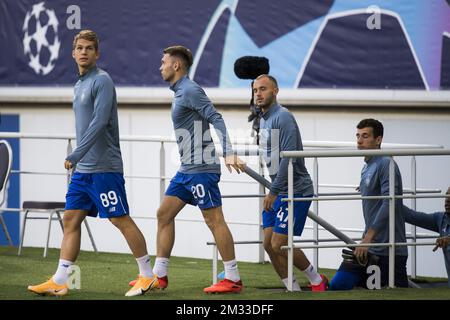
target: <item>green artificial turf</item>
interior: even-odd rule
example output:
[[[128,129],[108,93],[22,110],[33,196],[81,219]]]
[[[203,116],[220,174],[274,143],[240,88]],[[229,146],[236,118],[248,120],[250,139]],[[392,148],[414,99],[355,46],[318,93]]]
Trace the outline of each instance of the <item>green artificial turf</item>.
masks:
[[[351,299],[366,300],[384,299],[391,300],[431,299],[433,300],[450,299],[450,289],[445,287],[416,289],[411,288],[374,290],[358,289],[347,291],[340,291],[315,293],[305,290],[301,292],[293,293],[286,292],[270,263],[263,264],[239,262],[239,268],[244,285],[244,290],[239,294],[217,295],[207,295],[203,293],[203,288],[211,285],[212,277],[212,260],[171,257],[170,268],[169,287],[165,290],[158,290],[149,292],[143,296],[127,298],[123,295],[129,289],[128,282],[136,277],[138,271],[136,263],[132,255],[128,254],[81,252],[76,263],[81,268],[81,290],[69,290],[68,296],[60,297],[42,297],[27,291],[27,286],[31,284],[38,284],[48,279],[55,271],[59,255],[59,250],[50,248],[47,258],[42,257],[43,248],[24,248],[22,256],[17,256],[17,248],[1,246],[0,251],[0,300],[45,299],[62,299],[66,300],[99,299],[103,300],[124,299],[153,300],[307,300],[347,300]],[[296,272],[296,276],[302,287],[307,287],[308,281],[300,272]],[[319,271],[331,279],[336,270],[322,269]],[[434,278],[424,278],[420,280],[429,282],[446,280]]]

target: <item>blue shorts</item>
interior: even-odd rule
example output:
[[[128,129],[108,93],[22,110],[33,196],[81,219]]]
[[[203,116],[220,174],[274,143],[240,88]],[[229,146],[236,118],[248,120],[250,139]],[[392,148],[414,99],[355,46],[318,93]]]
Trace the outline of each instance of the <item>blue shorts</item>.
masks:
[[[282,196],[278,195],[273,205],[273,209],[268,211],[264,210],[262,211],[263,228],[272,227],[274,232],[287,235],[288,233],[288,202],[283,202],[280,200],[288,196]],[[306,220],[311,201],[295,201],[294,204],[294,235],[299,237],[302,233]],[[304,196],[300,195],[294,195],[299,198]],[[311,196],[305,196],[306,197],[312,197]]]
[[[177,197],[184,202],[192,205],[197,206],[201,209],[213,208],[222,206],[221,195],[218,184],[220,180],[220,174],[211,173],[207,173],[185,174],[178,171],[175,176],[171,179],[170,183],[164,195]]]
[[[88,215],[96,217],[98,213],[101,218],[107,218],[116,217],[129,214],[129,209],[126,196],[125,185],[125,181],[122,173],[83,173],[75,172],[71,179],[66,196],[66,205],[65,210],[84,210],[88,211]]]

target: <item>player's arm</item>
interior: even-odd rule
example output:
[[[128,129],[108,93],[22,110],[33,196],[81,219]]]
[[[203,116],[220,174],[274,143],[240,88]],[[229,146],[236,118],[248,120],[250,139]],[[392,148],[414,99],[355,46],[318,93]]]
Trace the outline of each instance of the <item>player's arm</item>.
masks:
[[[77,148],[66,158],[65,166],[67,167],[67,160],[73,165],[79,162],[94,144],[98,138],[104,131],[107,127],[111,112],[115,93],[114,89],[114,85],[112,81],[109,77],[102,77],[96,79],[93,85],[94,104],[93,117]]]
[[[439,213],[428,214],[421,212],[416,211],[408,207],[403,205],[402,212],[405,218],[405,222],[426,229],[437,232],[439,232],[439,224],[436,217]]]
[[[405,218],[405,222],[426,229],[440,233],[440,221],[442,221],[442,215],[445,214],[441,212],[431,213],[433,214],[428,214],[421,212],[416,211],[404,205],[402,211]],[[445,237],[441,237],[436,240],[436,244],[432,251],[436,251],[439,247],[444,248],[450,243],[450,236]]]
[[[279,136],[279,151],[296,151],[298,143],[297,138],[297,127],[293,115],[287,112],[284,112],[279,115],[278,122],[273,129],[277,129]],[[270,191],[271,195],[277,195],[287,186],[288,178],[288,170],[289,158],[281,158],[278,169],[277,174],[271,186]],[[275,156],[279,159],[279,153]],[[272,165],[274,165],[275,158],[272,162]],[[273,153],[274,149],[271,150]]]
[[[225,159],[225,164],[231,173],[231,166],[239,173],[245,168],[245,162],[241,160],[238,156],[233,153],[232,145],[229,137],[225,123],[221,114],[216,109],[201,87],[193,87],[188,89],[186,93],[190,104],[195,111],[196,111],[214,127],[221,144],[223,151],[223,155]]]

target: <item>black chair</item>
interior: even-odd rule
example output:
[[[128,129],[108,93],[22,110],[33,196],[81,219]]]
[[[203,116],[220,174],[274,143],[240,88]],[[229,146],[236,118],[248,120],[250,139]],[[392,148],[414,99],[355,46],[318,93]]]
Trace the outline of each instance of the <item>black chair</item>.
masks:
[[[12,153],[11,148],[9,144],[6,140],[0,140],[0,208],[5,203],[7,186],[8,181],[11,170],[12,162]],[[13,245],[7,226],[4,220],[2,210],[0,210],[0,222],[2,226],[4,233],[9,244],[11,246]]]
[[[43,219],[48,220],[48,224],[47,233],[46,243],[43,256],[46,257],[47,255],[48,248],[52,221],[58,220],[60,224],[62,230],[64,233],[64,229],[62,221],[61,214],[64,210],[65,206],[65,202],[56,202],[34,201],[24,201],[22,206],[24,211],[25,211],[22,224],[20,242],[19,246],[18,255],[21,255],[22,251],[26,225],[27,220],[41,220]],[[42,213],[49,214],[48,218],[40,216],[38,217],[31,217],[29,213]]]
[[[25,211],[22,225],[21,234],[20,244],[19,246],[18,255],[21,255],[24,239],[26,224],[27,220],[32,220],[47,219],[48,223],[46,243],[43,255],[44,259],[47,255],[47,253],[49,244],[51,225],[53,221],[59,221],[62,230],[64,233],[63,221],[62,223],[61,213],[64,213],[65,202],[34,201],[24,201],[22,206],[24,211]],[[88,224],[87,219],[84,219],[84,223],[91,241],[94,251],[97,252],[97,249],[91,232]],[[49,214],[48,218],[40,216],[36,217],[30,217],[30,213],[41,213]]]
[[[47,255],[51,230],[51,226],[53,221],[58,221],[60,225],[63,232],[64,232],[63,219],[62,221],[61,213],[64,213],[65,209],[65,202],[45,201],[24,201],[22,205],[22,209],[24,212],[24,214],[21,231],[19,248],[18,251],[18,255],[21,255],[23,246],[27,220],[40,220],[44,219],[48,220],[48,224],[46,242],[43,255],[44,259]],[[87,219],[84,219],[84,223],[86,228],[92,245],[95,252],[98,252],[95,242],[88,224]],[[31,213],[37,213],[41,216],[30,216]],[[42,216],[42,214],[48,214],[48,217]]]

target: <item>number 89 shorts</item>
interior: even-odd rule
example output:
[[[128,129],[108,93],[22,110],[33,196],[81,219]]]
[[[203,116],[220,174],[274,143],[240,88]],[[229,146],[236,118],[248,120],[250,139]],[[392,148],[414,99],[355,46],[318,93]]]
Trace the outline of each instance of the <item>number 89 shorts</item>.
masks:
[[[220,174],[212,173],[202,173],[188,174],[177,172],[175,176],[171,180],[170,184],[167,189],[165,195],[178,197],[180,199],[184,202],[192,205],[197,206],[201,209],[207,209],[222,206],[221,195],[218,184],[220,180]]]
[[[98,215],[102,218],[107,218],[116,217],[129,214],[129,209],[126,196],[125,185],[125,181],[122,173],[83,173],[75,172],[71,179],[66,196],[66,203],[65,210],[83,210],[88,211],[88,215],[95,217]]]

